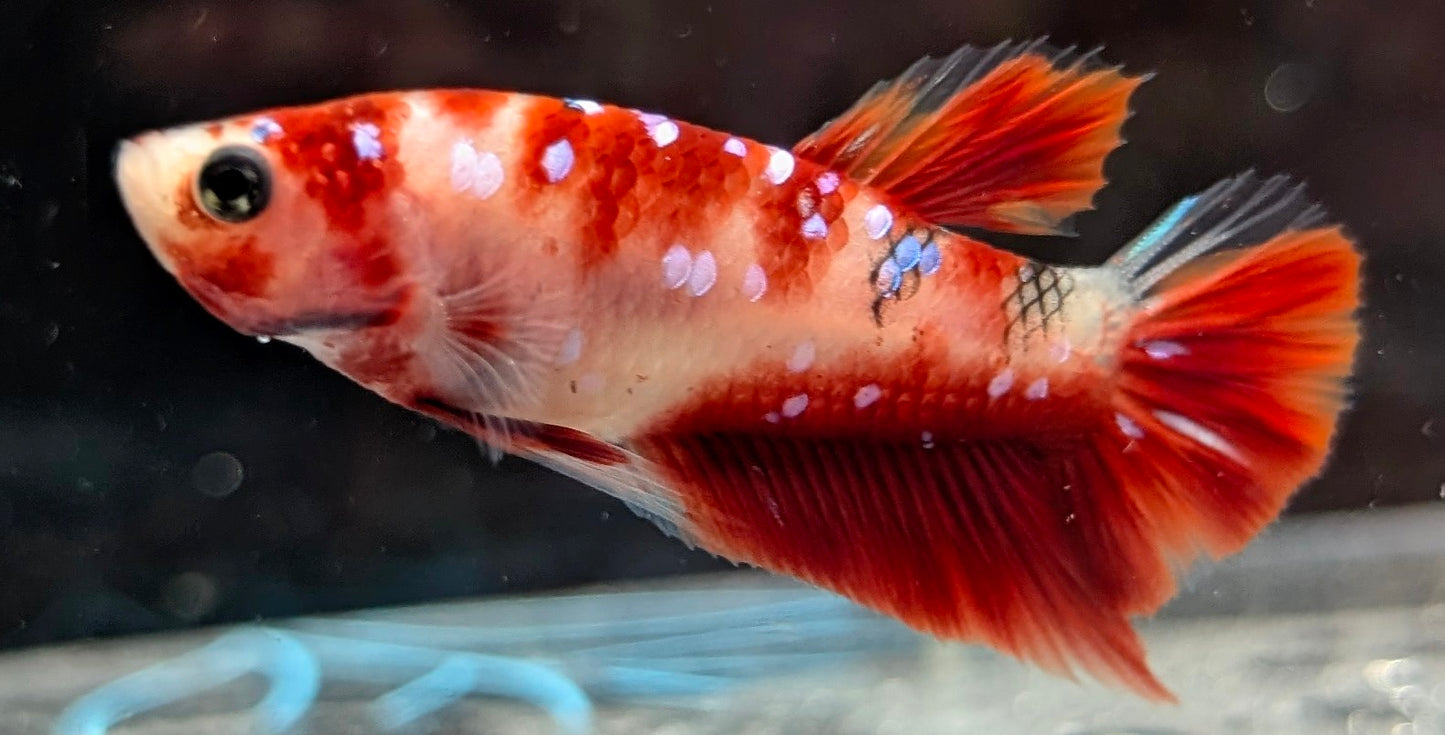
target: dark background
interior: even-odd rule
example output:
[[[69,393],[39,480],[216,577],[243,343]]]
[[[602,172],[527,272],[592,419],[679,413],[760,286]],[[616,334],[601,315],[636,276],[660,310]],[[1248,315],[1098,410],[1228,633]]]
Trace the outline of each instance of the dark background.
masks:
[[[1246,167],[1294,172],[1358,235],[1368,256],[1366,342],[1359,363],[1358,398],[1329,471],[1295,500],[1291,513],[1441,500],[1445,441],[1445,293],[1440,236],[1445,224],[1445,2],[1314,0],[1160,3],[1119,0],[653,1],[449,2],[418,0],[203,2],[54,2],[0,1],[0,648],[71,637],[722,568],[727,565],[673,543],[606,497],[513,459],[493,468],[470,440],[385,403],[291,348],[242,338],[200,310],[151,259],[123,216],[109,177],[108,155],[117,138],[151,128],[377,89],[461,85],[583,96],[649,109],[778,144],[789,144],[840,111],[877,79],[892,76],[921,55],[946,53],[959,45],[1051,35],[1057,44],[1104,45],[1108,59],[1159,75],[1139,92],[1126,146],[1108,162],[1113,184],[1079,222],[1083,241],[1029,241],[1031,253],[1053,260],[1097,262],[1175,199]],[[212,475],[235,461],[245,474],[233,492]]]

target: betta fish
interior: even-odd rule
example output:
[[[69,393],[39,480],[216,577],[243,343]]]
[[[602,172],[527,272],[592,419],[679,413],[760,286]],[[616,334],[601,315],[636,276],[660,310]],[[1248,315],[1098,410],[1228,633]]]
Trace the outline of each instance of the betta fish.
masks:
[[[1070,234],[1075,215],[1091,207],[1142,78],[1083,54],[1027,43],[962,49],[944,58],[925,58],[789,149],[594,100],[458,89],[376,93],[142,134],[117,147],[114,171],[126,210],[156,258],[205,309],[241,333],[290,342],[380,396],[613,495],[686,543],[834,591],[940,638],[978,642],[1067,676],[1081,670],[1159,701],[1174,698],[1151,670],[1130,618],[1152,614],[1176,592],[1176,571],[1193,559],[1235,553],[1278,515],[1289,496],[1323,467],[1344,402],[1355,349],[1360,259],[1350,238],[1291,179],[1242,173],[1181,201],[1099,267],[1062,267],[985,243],[985,233]]]

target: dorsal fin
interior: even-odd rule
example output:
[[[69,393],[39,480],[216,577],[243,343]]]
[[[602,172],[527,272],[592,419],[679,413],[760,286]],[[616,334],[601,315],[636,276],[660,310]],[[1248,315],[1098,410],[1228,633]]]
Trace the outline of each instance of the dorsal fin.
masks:
[[[922,217],[939,224],[1026,234],[1070,234],[1067,218],[1092,206],[1093,195],[1104,185],[1103,160],[1121,143],[1120,130],[1128,114],[1128,99],[1145,77],[1128,77],[1098,61],[1095,52],[1084,54],[1053,49],[1041,41],[1002,44],[987,49],[965,46],[944,59],[923,58],[894,80],[877,84],[848,111],[793,147],[797,156],[835,169],[887,193]]]

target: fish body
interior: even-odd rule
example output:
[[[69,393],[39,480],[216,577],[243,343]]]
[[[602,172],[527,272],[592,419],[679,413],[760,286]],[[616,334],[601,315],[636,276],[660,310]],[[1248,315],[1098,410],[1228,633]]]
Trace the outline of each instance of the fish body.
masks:
[[[380,395],[614,494],[682,539],[727,557],[807,579],[943,637],[978,640],[1058,671],[1078,666],[1156,698],[1170,697],[1149,671],[1128,616],[1152,612],[1174,592],[1171,565],[1203,551],[1220,556],[1244,545],[1324,462],[1354,350],[1358,260],[1350,242],[1288,181],[1240,175],[1183,202],[1104,265],[1073,269],[1033,261],[952,228],[1035,234],[1067,231],[1069,216],[1089,206],[1139,80],[1082,56],[1023,43],[922,61],[789,150],[645,112],[582,101],[469,89],[380,93],[142,135],[120,146],[115,168],[126,207],[157,258],[206,309],[242,332],[290,341]]]

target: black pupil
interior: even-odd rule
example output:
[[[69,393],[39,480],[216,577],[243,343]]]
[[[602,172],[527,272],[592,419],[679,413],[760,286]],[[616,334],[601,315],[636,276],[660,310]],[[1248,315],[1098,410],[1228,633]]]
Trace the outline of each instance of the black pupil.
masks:
[[[259,155],[247,148],[234,147],[221,149],[212,154],[203,166],[198,178],[198,198],[204,210],[213,217],[228,222],[242,222],[258,216],[267,203],[270,186],[269,173],[264,161]]]

